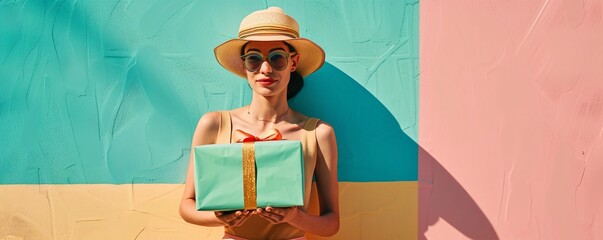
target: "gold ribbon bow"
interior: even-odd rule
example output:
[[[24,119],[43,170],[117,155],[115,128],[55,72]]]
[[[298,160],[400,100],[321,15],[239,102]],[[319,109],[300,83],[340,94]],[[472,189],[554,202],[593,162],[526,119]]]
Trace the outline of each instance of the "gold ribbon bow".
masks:
[[[242,143],[242,159],[243,175],[244,207],[246,210],[258,208],[257,207],[256,173],[255,168],[255,147],[254,142],[259,141],[282,140],[282,135],[278,129],[272,129],[258,137],[241,130],[236,130],[235,133],[236,137],[235,138],[237,143]]]

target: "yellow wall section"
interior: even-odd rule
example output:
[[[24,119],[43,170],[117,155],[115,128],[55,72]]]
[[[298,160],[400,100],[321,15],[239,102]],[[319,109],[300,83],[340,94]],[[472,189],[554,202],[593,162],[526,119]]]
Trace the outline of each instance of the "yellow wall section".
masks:
[[[340,192],[340,215],[341,225],[340,230],[333,238],[314,238],[318,239],[413,239],[417,239],[418,229],[418,185],[416,181],[407,181],[405,182],[343,182],[339,184]]]
[[[183,221],[178,214],[178,205],[183,188],[182,184],[138,184],[116,185],[97,184],[93,185],[0,185],[0,239],[221,239],[223,229],[194,226]],[[331,239],[417,239],[418,200],[417,183],[413,182],[362,183],[340,182],[341,226],[339,233]],[[311,239],[323,239],[315,236]]]

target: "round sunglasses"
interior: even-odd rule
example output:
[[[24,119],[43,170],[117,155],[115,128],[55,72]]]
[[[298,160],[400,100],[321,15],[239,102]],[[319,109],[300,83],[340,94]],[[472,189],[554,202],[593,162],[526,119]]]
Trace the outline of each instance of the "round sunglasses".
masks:
[[[280,51],[271,52],[267,57],[265,57],[259,53],[254,52],[243,55],[241,57],[247,70],[250,72],[256,72],[261,66],[264,61],[267,61],[274,70],[279,71],[284,70],[288,64],[288,58],[296,53],[294,52],[289,53]]]

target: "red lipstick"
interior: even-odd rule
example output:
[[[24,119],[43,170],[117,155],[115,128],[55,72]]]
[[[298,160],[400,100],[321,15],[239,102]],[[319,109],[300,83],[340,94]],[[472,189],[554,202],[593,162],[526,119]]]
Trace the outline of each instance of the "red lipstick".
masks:
[[[256,82],[261,84],[263,86],[269,86],[275,83],[277,81],[271,78],[267,77],[268,78],[263,78],[256,80]]]

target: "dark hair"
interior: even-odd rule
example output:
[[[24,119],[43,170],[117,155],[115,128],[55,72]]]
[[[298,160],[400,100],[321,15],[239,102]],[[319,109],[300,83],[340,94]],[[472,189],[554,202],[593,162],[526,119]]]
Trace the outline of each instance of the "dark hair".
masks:
[[[300,92],[303,87],[304,83],[304,80],[302,76],[296,71],[290,73],[290,80],[287,87],[287,98],[288,100],[294,97]],[[296,52],[295,48],[291,45],[288,43],[283,41],[283,42],[287,47],[290,53],[291,52]],[[249,41],[242,46],[241,51],[241,55],[244,55],[244,50]]]
[[[288,100],[294,97],[300,92],[303,87],[304,83],[303,77],[296,71],[292,72],[291,71],[290,80],[287,87],[287,98]]]
[[[296,71],[292,72],[291,71],[290,80],[287,89],[287,98],[288,100],[294,97],[300,92],[303,87],[304,83],[303,77]],[[296,52],[295,48],[287,42],[283,42],[287,47],[290,53],[291,52]]]

